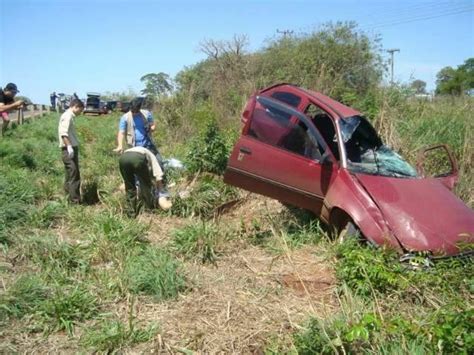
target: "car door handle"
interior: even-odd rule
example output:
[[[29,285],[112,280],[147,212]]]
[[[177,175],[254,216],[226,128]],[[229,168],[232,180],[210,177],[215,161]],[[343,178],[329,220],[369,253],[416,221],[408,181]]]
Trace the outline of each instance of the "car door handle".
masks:
[[[240,147],[240,152],[246,154],[251,154],[251,150],[249,148],[245,147]]]

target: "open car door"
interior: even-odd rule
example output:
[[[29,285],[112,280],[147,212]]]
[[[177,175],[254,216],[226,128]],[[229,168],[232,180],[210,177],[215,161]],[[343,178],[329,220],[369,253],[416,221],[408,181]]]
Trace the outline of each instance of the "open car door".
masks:
[[[224,177],[224,182],[260,194],[265,195],[296,206],[308,209],[319,215],[323,203],[324,197],[335,175],[337,162],[334,161],[326,143],[309,118],[292,107],[274,99],[262,96],[257,96],[251,112],[247,114],[247,119],[241,135],[234,147],[230,157]]]

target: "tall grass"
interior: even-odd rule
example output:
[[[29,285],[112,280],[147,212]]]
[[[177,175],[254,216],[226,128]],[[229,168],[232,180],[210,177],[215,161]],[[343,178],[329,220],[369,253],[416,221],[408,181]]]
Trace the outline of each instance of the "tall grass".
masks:
[[[472,208],[474,204],[474,178],[472,172],[474,168],[474,145],[470,142],[474,141],[474,99],[467,97],[437,97],[432,101],[421,101],[407,97],[397,91],[387,91],[379,98],[375,124],[385,141],[399,150],[415,165],[418,152],[424,147],[431,146],[437,144],[448,144],[452,149],[458,162],[460,170],[460,180],[455,192],[462,199]],[[446,155],[441,158],[447,160]]]

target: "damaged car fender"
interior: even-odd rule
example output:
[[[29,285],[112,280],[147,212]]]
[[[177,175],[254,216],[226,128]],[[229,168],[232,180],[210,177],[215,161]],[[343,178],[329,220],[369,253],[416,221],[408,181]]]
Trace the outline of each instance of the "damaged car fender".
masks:
[[[361,232],[370,242],[380,245],[387,245],[398,250],[403,250],[401,245],[387,224],[382,212],[372,198],[358,181],[356,177],[350,174],[342,168],[336,179],[328,192],[324,201],[324,207],[321,216],[325,222],[339,229],[343,228],[349,219],[359,228]]]

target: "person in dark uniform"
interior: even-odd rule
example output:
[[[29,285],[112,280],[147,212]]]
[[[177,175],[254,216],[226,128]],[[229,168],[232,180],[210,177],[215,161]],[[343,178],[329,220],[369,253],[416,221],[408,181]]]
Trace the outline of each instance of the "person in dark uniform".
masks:
[[[136,217],[140,210],[143,204],[149,209],[154,209],[157,201],[161,209],[168,210],[171,206],[171,202],[167,193],[164,192],[162,178],[163,180],[163,172],[155,155],[149,149],[142,147],[134,147],[124,151],[119,160],[119,169],[125,185],[127,203],[126,214],[131,217]]]
[[[50,95],[50,102],[53,110],[56,110],[56,100],[58,97],[56,94],[56,92],[52,92]]]

